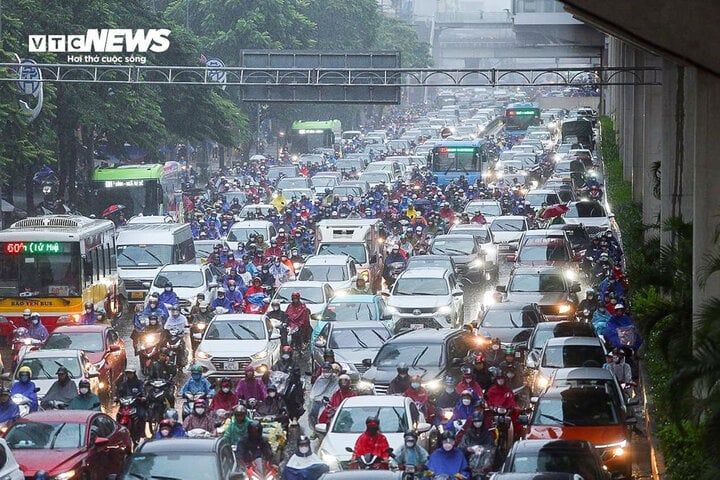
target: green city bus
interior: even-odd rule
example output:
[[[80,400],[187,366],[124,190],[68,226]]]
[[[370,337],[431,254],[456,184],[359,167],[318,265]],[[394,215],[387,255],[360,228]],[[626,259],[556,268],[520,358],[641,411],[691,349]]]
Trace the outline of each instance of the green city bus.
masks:
[[[342,126],[340,120],[329,120],[327,121],[297,121],[293,122],[289,135],[290,148],[292,153],[310,153],[316,148],[332,148],[336,143],[336,138],[340,139],[342,132]]]

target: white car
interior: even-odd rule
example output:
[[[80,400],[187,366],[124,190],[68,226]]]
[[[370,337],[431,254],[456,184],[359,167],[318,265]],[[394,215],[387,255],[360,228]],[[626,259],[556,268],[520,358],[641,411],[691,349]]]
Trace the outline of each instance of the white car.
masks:
[[[559,337],[547,339],[540,356],[538,364],[529,364],[528,366],[536,370],[531,385],[532,395],[539,395],[550,383],[556,372],[560,369],[587,367],[601,368],[605,361],[607,350],[598,337]]]
[[[530,229],[527,217],[518,215],[508,215],[506,216],[494,217],[491,222],[489,228],[493,235],[493,240],[501,254],[511,250],[510,244],[517,245],[523,233]]]
[[[463,211],[471,216],[480,211],[487,221],[490,221],[493,217],[502,216],[502,209],[500,204],[497,200],[487,199],[476,199],[467,203]]]
[[[171,282],[173,286],[173,290],[179,299],[179,304],[181,308],[190,308],[195,305],[199,294],[204,294],[206,302],[210,303],[215,299],[218,283],[207,265],[180,264],[178,265],[166,265],[159,271],[149,288],[149,295],[156,293],[162,295],[166,282]]]
[[[346,255],[317,255],[308,258],[302,268],[297,277],[297,281],[312,281],[323,282],[329,284],[335,293],[349,291],[355,283],[358,274],[355,262],[352,258]]]
[[[603,204],[592,200],[583,201],[573,202],[568,205],[569,209],[563,216],[565,223],[574,225],[578,224],[582,224],[586,229],[590,235],[595,235],[611,228],[611,220],[615,215],[607,212]]]
[[[280,300],[281,308],[284,311],[291,302],[291,296],[293,292],[298,291],[301,296],[301,302],[307,306],[311,315],[319,313],[323,311],[327,304],[334,295],[334,291],[328,283],[316,281],[289,281],[282,284],[276,291],[272,300]]]
[[[371,188],[378,186],[382,183],[389,184],[393,183],[394,180],[389,172],[381,170],[376,171],[364,172],[360,175],[359,180],[362,181],[367,182]]]
[[[277,237],[277,231],[273,223],[263,220],[243,220],[233,224],[230,229],[224,241],[232,251],[236,252],[241,241],[244,244],[248,242],[250,235],[262,235],[265,241],[269,242]],[[246,206],[243,210],[248,207]]]
[[[280,333],[264,315],[246,314],[222,314],[214,317],[207,327],[195,354],[196,362],[202,366],[206,377],[210,378],[225,377],[236,377],[244,375],[244,368],[249,365],[256,367],[263,365],[270,367],[278,361],[280,353]]]
[[[3,452],[0,455],[0,478],[7,480],[24,480],[24,475],[12,452],[4,438],[0,438],[0,448]]]
[[[341,403],[329,425],[319,423],[315,427],[319,433],[326,433],[318,450],[321,460],[329,466],[330,471],[348,470],[351,455],[345,448],[353,448],[357,439],[366,429],[365,421],[368,416],[376,416],[379,420],[379,429],[386,437],[391,448],[398,452],[403,445],[404,439],[404,433],[413,427],[418,434],[418,444],[427,450],[429,446],[429,432],[432,427],[410,398],[397,395],[375,395],[371,396],[358,396],[346,399]]]

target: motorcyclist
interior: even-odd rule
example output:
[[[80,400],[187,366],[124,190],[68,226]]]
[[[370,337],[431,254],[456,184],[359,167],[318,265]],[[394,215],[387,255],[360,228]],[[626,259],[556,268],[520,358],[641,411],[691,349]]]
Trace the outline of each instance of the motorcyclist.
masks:
[[[378,417],[370,416],[366,420],[366,430],[356,440],[350,462],[352,464],[357,462],[358,458],[366,454],[370,454],[379,458],[383,461],[379,466],[380,469],[388,469],[389,450],[389,445],[386,437],[380,431],[380,423]]]
[[[472,366],[466,365],[461,366],[461,374],[462,376],[460,381],[456,387],[456,391],[459,395],[468,390],[473,393],[473,399],[475,403],[483,397],[483,390],[479,384],[475,380]]]
[[[416,432],[412,430],[408,430],[404,435],[404,442],[397,454],[395,456],[395,460],[402,470],[407,465],[413,465],[416,467],[416,471],[420,471],[424,469],[429,458],[428,452],[421,446],[417,442],[418,436]]]
[[[3,386],[0,389],[0,424],[12,422],[20,418],[20,413],[19,406],[11,400],[11,390]]]
[[[599,302],[595,311],[593,315],[592,322],[593,326],[595,330],[598,335],[602,335],[605,329],[607,324],[611,317],[611,315],[608,311],[603,303]]]
[[[309,436],[301,435],[298,439],[296,452],[291,456],[282,472],[281,480],[318,480],[323,474],[328,472],[329,468],[323,460],[317,455],[312,453]]]
[[[352,295],[356,294],[365,295],[371,293],[369,286],[366,282],[365,278],[362,276],[358,276],[355,285],[351,288],[350,293]]]
[[[84,410],[101,411],[101,403],[98,396],[90,390],[90,382],[86,379],[82,378],[78,384],[78,389],[79,393],[71,400],[67,408],[69,410]]]
[[[268,441],[263,439],[262,432],[263,428],[261,423],[256,420],[252,420],[247,427],[247,435],[239,439],[236,445],[236,456],[238,463],[245,465],[245,467],[249,466],[258,459],[262,459],[264,465],[271,463],[273,453]]]
[[[28,329],[28,337],[36,339],[44,342],[48,338],[49,334],[47,329],[42,322],[40,314],[36,312],[33,312],[30,317],[30,326]]]
[[[165,399],[172,408],[175,401],[172,384],[170,383],[177,373],[177,369],[176,365],[169,362],[169,351],[165,348],[161,348],[158,357],[149,367],[146,379],[149,383],[155,380],[164,380],[168,382],[168,384],[165,388]]]
[[[232,303],[228,297],[227,299],[226,293],[224,288],[221,287],[217,289],[216,295],[217,294],[216,298],[210,303],[210,308],[213,312],[218,307],[224,308],[228,313],[233,311]]]
[[[389,395],[401,395],[410,387],[411,379],[408,373],[409,369],[407,365],[403,361],[396,367],[397,374],[391,381],[388,388],[387,393]]]
[[[160,421],[159,424],[158,430],[153,436],[153,438],[158,439],[165,439],[174,438],[172,434],[173,424],[172,420],[165,418]]]
[[[205,399],[200,398],[195,400],[193,404],[193,408],[191,414],[186,417],[183,422],[183,427],[186,432],[196,429],[201,429],[206,431],[213,436],[216,436],[216,430],[214,418],[207,412],[207,403]]]
[[[410,386],[404,391],[403,396],[410,398],[427,419],[431,419],[433,413],[429,398],[429,393],[422,385],[422,377],[419,375],[412,375]]]
[[[516,361],[515,349],[509,346],[505,351],[505,359],[499,366],[501,370],[506,376],[508,380],[508,386],[513,389],[521,387],[524,381],[524,371],[522,365]]]
[[[176,293],[174,291],[172,282],[167,281],[164,286],[162,292],[159,297],[159,303],[168,306],[179,304],[179,300]]]
[[[201,365],[195,364],[190,369],[191,374],[190,377],[180,390],[179,395],[183,398],[187,393],[194,394],[203,393],[208,397],[214,396],[215,392],[210,382],[202,375],[203,370]]]
[[[148,299],[148,303],[147,304],[140,315],[142,317],[148,317],[152,314],[156,314],[160,319],[163,323],[169,317],[169,313],[165,305],[159,301],[159,297],[156,293],[152,293]]]
[[[23,366],[19,368],[17,375],[18,380],[11,386],[11,395],[19,394],[27,397],[30,401],[30,412],[38,411],[39,405],[35,383],[31,381],[32,371],[29,366]]]
[[[263,402],[258,405],[256,412],[259,415],[263,417],[269,417],[282,424],[284,429],[288,426],[289,420],[287,413],[287,409],[283,397],[279,393],[277,387],[273,384],[267,385],[267,396]]]
[[[590,311],[592,315],[597,308],[599,303],[597,297],[596,293],[594,289],[588,289],[586,292],[586,298],[581,301],[578,306],[577,311],[581,312],[586,309]]]
[[[266,387],[261,378],[255,378],[255,368],[251,365],[247,365],[244,370],[244,378],[238,381],[236,388],[235,393],[239,401],[247,400],[251,398],[254,398],[259,401],[264,401],[267,396],[267,392]]]
[[[70,378],[69,372],[67,368],[61,366],[57,370],[57,380],[53,383],[48,391],[42,399],[41,406],[46,409],[52,408],[53,403],[54,401],[69,404],[70,402],[78,393],[77,386],[74,381]]]
[[[238,289],[236,280],[230,279],[227,283],[227,287],[226,296],[230,302],[233,307],[233,311],[238,312],[242,312],[244,305],[244,296],[241,290]]]
[[[324,399],[329,399],[339,387],[337,377],[334,373],[330,362],[324,362],[321,368],[321,373],[319,377],[312,386],[309,396],[311,406],[309,415],[310,425],[315,425],[318,421],[319,414],[321,409],[324,405]]]
[[[460,395],[455,391],[455,382],[453,378],[448,376],[443,380],[444,390],[437,398],[435,402],[436,411],[435,414],[435,423],[438,424],[449,420],[449,418],[443,418],[441,411],[447,409],[454,409],[460,399]]]
[[[504,359],[504,353],[501,348],[501,340],[497,338],[492,339],[489,351],[486,351],[485,355],[486,361],[488,367],[495,367],[499,366]]]
[[[95,311],[94,304],[91,302],[86,302],[84,305],[84,310],[79,319],[78,323],[80,324],[91,325],[97,323],[97,317]]]
[[[323,351],[323,363],[320,364],[313,373],[311,377],[311,382],[313,385],[320,376],[322,372],[323,364],[327,361],[331,365],[336,363],[333,349],[325,348]]]
[[[231,379],[227,377],[223,377],[220,381],[218,390],[212,399],[210,406],[210,410],[214,412],[220,410],[231,411],[238,402],[237,396],[235,394],[232,387],[232,383]]]
[[[164,436],[160,429],[153,435],[153,438],[182,438],[186,437],[186,433],[182,425],[179,420],[179,415],[176,409],[168,409],[165,413],[163,418],[160,423],[169,427],[169,433]]]
[[[236,445],[240,439],[247,436],[247,430],[251,420],[247,415],[247,410],[245,406],[241,405],[236,405],[233,409],[233,415],[226,428],[223,437],[232,445]]]
[[[281,372],[289,374],[292,369],[296,363],[294,357],[294,351],[293,347],[289,345],[281,346],[280,357],[274,369]]]
[[[402,270],[404,270],[406,266],[406,259],[400,252],[400,246],[397,244],[393,244],[390,252],[385,259],[383,277],[387,283],[392,283],[390,276],[394,267],[390,266],[394,263],[402,263]]]
[[[285,383],[285,388],[282,394],[287,410],[287,414],[289,419],[290,425],[297,425],[297,420],[302,416],[305,411],[303,406],[305,401],[305,390],[300,367],[296,365],[291,371]]]
[[[357,392],[352,388],[350,375],[342,374],[338,378],[338,388],[332,395],[326,407],[318,421],[320,423],[329,423],[336,410],[345,399],[357,396]]]
[[[625,308],[623,304],[619,303],[614,306],[615,313],[608,321],[602,334],[608,344],[614,349],[629,349],[635,352],[642,344],[642,340],[631,318],[625,312]]]
[[[450,430],[446,430],[440,435],[442,448],[438,448],[431,454],[426,467],[435,475],[445,474],[452,478],[460,478],[464,479],[468,478],[466,472],[468,465],[465,456],[461,450],[455,447],[455,433]]]
[[[301,295],[299,291],[296,291],[291,294],[291,302],[287,307],[285,312],[288,318],[288,325],[290,330],[296,329],[296,333],[293,337],[293,342],[296,346],[300,346],[308,342],[310,339],[311,328],[310,323],[310,310],[305,304],[301,302]]]
[[[493,446],[495,439],[494,433],[485,424],[485,417],[483,411],[474,412],[461,440],[458,447],[461,451],[467,454],[470,453],[469,448],[476,445],[480,445],[488,447]]]
[[[457,430],[458,424],[461,429],[470,417],[471,417],[479,402],[475,397],[475,393],[470,390],[464,390],[460,395],[460,399],[454,407],[452,416],[445,426],[446,430]]]
[[[164,331],[177,330],[182,331],[188,327],[188,321],[186,317],[180,312],[180,308],[178,304],[175,304],[170,307],[170,315],[164,325]]]
[[[609,360],[602,367],[613,373],[620,384],[632,384],[633,381],[631,368],[629,364],[625,362],[625,353],[622,349],[618,349],[609,353],[608,354]]]
[[[484,354],[479,354],[475,356],[474,362],[473,371],[474,378],[478,385],[485,391],[492,385],[492,375],[489,370],[486,363]]]

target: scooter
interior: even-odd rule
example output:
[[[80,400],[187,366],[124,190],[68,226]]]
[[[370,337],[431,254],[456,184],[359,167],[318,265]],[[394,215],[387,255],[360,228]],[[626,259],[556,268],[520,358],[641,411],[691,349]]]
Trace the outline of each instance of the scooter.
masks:
[[[144,422],[141,422],[137,410],[139,399],[131,395],[117,399],[120,407],[116,416],[116,419],[118,423],[128,429],[135,444],[139,442],[141,436],[144,430]]]
[[[350,462],[350,470],[387,470],[388,461],[379,456],[368,453],[360,456]],[[350,453],[354,451],[351,447],[346,447],[345,450]]]
[[[24,327],[18,327],[13,330],[12,339],[12,354],[13,368],[15,368],[22,359],[23,356],[29,351],[35,350],[40,347],[43,343],[42,341],[29,336],[29,330]]]
[[[153,332],[145,332],[141,334],[138,344],[138,351],[139,361],[141,368],[141,372],[145,377],[148,373],[149,369],[152,364],[159,356],[159,344],[161,337],[161,332],[151,331]]]
[[[170,380],[158,379],[149,382],[150,389],[148,395],[148,404],[147,417],[152,431],[156,430],[159,423],[164,417],[166,410],[174,406],[168,402],[166,393],[168,385],[172,385],[172,389],[173,391],[171,397],[174,398],[174,385]]]
[[[20,413],[20,417],[23,417],[30,413],[32,402],[27,396],[18,393],[11,395],[11,401],[17,405],[19,409]],[[36,393],[41,389],[37,386],[35,389]]]
[[[469,453],[468,463],[472,480],[486,480],[490,477],[490,472],[493,466],[493,461],[495,453],[495,449],[484,445],[474,445],[468,448],[468,455]]]
[[[184,331],[180,329],[171,329],[169,332],[169,338],[166,344],[166,347],[169,351],[169,363],[181,368],[187,363],[187,354],[185,344]]]
[[[251,464],[246,466],[246,471],[248,480],[273,480],[277,478],[278,471],[276,466],[264,461],[260,458],[258,458]]]

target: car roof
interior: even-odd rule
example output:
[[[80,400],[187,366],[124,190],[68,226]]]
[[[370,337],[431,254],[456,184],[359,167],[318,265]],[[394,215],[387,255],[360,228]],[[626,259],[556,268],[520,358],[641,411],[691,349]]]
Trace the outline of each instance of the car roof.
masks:
[[[562,230],[556,229],[552,230],[548,229],[537,229],[533,230],[528,230],[523,233],[526,237],[530,236],[537,237],[547,237],[564,238],[565,236]]]
[[[397,406],[404,406],[406,402],[406,397],[398,395],[385,395],[381,396],[367,395],[361,395],[353,397],[345,399],[339,408],[348,407],[373,406],[388,406],[392,407]]]
[[[264,321],[264,315],[256,314],[232,313],[227,313],[214,316],[213,321],[239,320],[256,321]]]
[[[515,452],[532,453],[538,452],[541,449],[554,449],[567,450],[571,449],[586,450],[592,451],[593,446],[590,442],[583,440],[559,439],[532,439],[530,440],[522,440],[518,441],[515,448]]]
[[[446,338],[458,334],[466,333],[462,330],[447,328],[424,328],[422,329],[412,330],[407,330],[399,333],[387,342],[408,343],[414,343],[431,341],[436,344],[438,340],[444,341]]]
[[[236,222],[231,226],[231,230],[238,228],[250,228],[265,227],[273,223],[266,220],[242,220],[237,222]],[[276,208],[271,205],[262,205],[258,204],[256,205],[247,205],[243,208],[257,207],[258,208]]]
[[[184,263],[182,264],[170,264],[166,265],[161,268],[160,272],[173,271],[196,271],[200,272],[200,271],[204,270],[204,265],[192,264],[188,264]]]
[[[497,310],[535,310],[538,308],[536,304],[530,304],[522,302],[500,302],[496,303],[493,303],[486,306],[486,311]]]
[[[29,423],[34,422],[38,423],[42,422],[63,423],[61,422],[79,423],[83,423],[87,421],[87,419],[102,412],[82,410],[47,410],[30,413],[18,420],[21,422],[25,422]]]
[[[548,339],[546,343],[546,347],[553,346],[602,346],[598,337],[574,336],[572,337],[556,337]]]
[[[446,234],[444,235],[438,235],[432,240],[434,241],[438,239],[448,239],[452,241],[456,241],[460,239],[467,239],[474,240],[475,237],[471,234]]]
[[[609,396],[610,394],[604,385],[580,385],[578,386],[551,386],[547,388],[540,397],[540,399],[547,397],[548,398],[558,398],[565,399],[567,392],[571,391],[579,393],[582,392],[590,395],[595,394],[602,394]]]
[[[501,215],[503,216],[498,216],[492,217],[491,223],[496,221],[509,220],[525,220],[528,218],[527,217],[519,215]]]
[[[331,324],[333,330],[339,328],[343,330],[350,329],[370,329],[385,328],[387,331],[387,327],[382,322],[374,321],[342,321],[340,322],[334,321],[333,321],[327,323]]]
[[[69,357],[78,356],[82,351],[78,349],[50,349],[44,350],[35,350],[27,352],[22,358],[24,360],[27,358],[40,358],[63,357]]]
[[[427,267],[429,268],[405,270],[400,274],[404,278],[444,278],[447,271],[447,269],[440,267]]]
[[[557,370],[554,375],[554,380],[605,380],[612,381],[614,378],[614,374],[609,370],[599,367],[576,367],[574,368],[562,368]]]
[[[452,263],[453,259],[450,255],[432,254],[428,254],[424,255],[418,255],[412,256],[408,259],[408,263],[415,261],[422,261],[423,259],[428,260],[446,260]]]
[[[166,452],[170,453],[193,452],[214,452],[219,450],[221,443],[225,440],[222,438],[211,439],[189,438],[172,438],[168,439],[147,440],[142,443],[136,448],[135,453],[157,453]]]
[[[284,282],[278,288],[288,287],[307,288],[323,288],[328,282],[316,281],[302,281],[294,280],[292,281]]]
[[[346,255],[314,255],[316,256],[309,257],[306,261],[303,268],[306,266],[315,264],[322,265],[344,265],[349,262],[350,257]]]
[[[55,333],[61,333],[65,334],[70,333],[84,333],[95,332],[102,333],[106,330],[112,328],[112,326],[105,324],[98,324],[86,325],[81,324],[77,325],[70,325],[60,326],[54,329],[51,335]]]
[[[561,275],[564,275],[565,270],[563,267],[551,266],[516,266],[513,270],[512,274],[540,274],[553,273]]]

